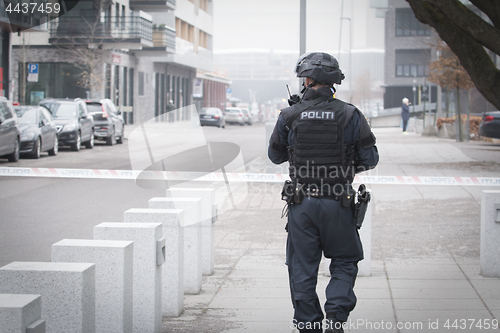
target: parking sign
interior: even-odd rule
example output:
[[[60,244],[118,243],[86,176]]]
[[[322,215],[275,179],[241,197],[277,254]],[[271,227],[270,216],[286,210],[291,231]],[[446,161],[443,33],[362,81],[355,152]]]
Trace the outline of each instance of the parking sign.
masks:
[[[30,63],[29,65],[28,63],[28,72],[27,81],[30,82],[38,82],[38,76],[39,64]]]

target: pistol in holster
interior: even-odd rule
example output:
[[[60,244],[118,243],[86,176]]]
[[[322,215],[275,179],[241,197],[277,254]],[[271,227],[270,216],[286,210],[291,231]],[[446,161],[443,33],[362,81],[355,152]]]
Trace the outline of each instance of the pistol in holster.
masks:
[[[366,190],[366,186],[363,184],[361,184],[358,189],[357,196],[357,201],[355,202],[353,211],[354,221],[357,229],[360,229],[362,225],[371,197],[370,193]]]

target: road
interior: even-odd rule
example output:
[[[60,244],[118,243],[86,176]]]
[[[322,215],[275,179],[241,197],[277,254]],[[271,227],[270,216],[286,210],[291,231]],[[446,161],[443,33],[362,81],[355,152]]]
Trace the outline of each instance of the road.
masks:
[[[16,261],[50,261],[50,245],[64,238],[92,238],[92,226],[102,222],[118,222],[122,220],[123,212],[131,208],[147,207],[148,199],[165,195],[163,190],[143,189],[130,180],[109,180],[52,178],[0,177],[0,266]],[[500,159],[500,148],[497,144],[485,143],[456,144],[452,139],[445,142],[435,138],[413,137],[402,137],[395,141],[391,130],[375,129],[380,140],[381,164],[375,171],[380,175],[480,176],[485,175],[498,176],[498,163]],[[57,156],[51,158],[45,154],[38,160],[22,159],[16,163],[0,160],[0,166],[27,167],[131,170],[127,137],[135,128],[129,125],[126,130],[125,144],[111,147],[98,143],[92,150],[82,149],[79,153],[63,147]],[[251,126],[228,126],[224,129],[209,127],[202,127],[205,140],[214,142],[231,142],[240,146],[248,172],[249,162],[266,159],[265,124],[255,124]],[[455,146],[470,158],[456,163],[432,164],[430,160],[415,163],[404,149],[397,153],[398,159],[388,163],[385,151],[395,144],[399,146],[428,148],[431,142],[436,145]],[[374,187],[379,193],[377,199],[380,216],[395,214],[393,200],[412,199],[412,187],[392,187],[380,185]],[[481,188],[447,188],[425,187],[419,197],[439,197],[436,203],[459,196],[462,200],[473,199],[478,206]],[[412,215],[421,203],[417,202],[413,206],[408,203],[405,209]],[[174,139],[164,143],[166,147],[174,147],[182,143]]]
[[[166,195],[163,190],[147,189],[140,188],[131,180],[10,177],[0,177],[0,267],[14,261],[51,261],[50,254],[51,245],[65,238],[92,239],[93,226],[103,222],[117,222],[122,221],[124,211],[133,208],[146,208],[150,198]],[[67,168],[92,169],[131,170],[131,166],[127,136],[136,128],[129,124],[126,129],[126,142],[110,147],[98,142],[92,150],[83,148],[78,152],[74,152],[67,148],[62,148],[57,156],[50,158],[45,152],[39,160],[21,158],[16,164],[0,159],[0,167]],[[255,124],[251,126],[235,126],[229,125],[224,129],[212,127],[201,127],[207,142],[231,142],[240,146],[244,162],[247,163],[259,157],[264,159],[265,153],[264,133],[265,129],[264,124]],[[172,147],[183,143],[175,141],[164,144]]]

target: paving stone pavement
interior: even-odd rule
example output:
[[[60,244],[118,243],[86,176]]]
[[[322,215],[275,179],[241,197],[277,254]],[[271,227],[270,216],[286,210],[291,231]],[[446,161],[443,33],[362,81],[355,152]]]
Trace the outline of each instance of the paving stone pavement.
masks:
[[[500,332],[492,328],[500,319],[500,278],[483,278],[479,272],[480,190],[500,190],[498,187],[372,185],[374,200],[372,231],[372,268],[370,277],[358,277],[355,288],[359,303],[351,314],[347,332]],[[284,205],[279,196],[281,184],[249,183],[247,198],[234,209],[222,214],[214,225],[216,239],[215,274],[203,278],[203,291],[198,295],[185,295],[185,312],[178,318],[163,318],[163,332],[294,332],[291,326],[293,311],[290,299],[285,255],[286,233],[284,229],[286,219],[280,218]],[[421,137],[413,134],[402,136],[399,129],[375,129],[381,158],[379,167],[371,173],[381,175],[439,176],[499,176],[499,162],[491,159],[491,152],[485,151],[489,158],[472,158],[464,154],[462,147],[451,140]],[[317,292],[323,304],[325,299],[324,290],[329,280],[320,268]]]

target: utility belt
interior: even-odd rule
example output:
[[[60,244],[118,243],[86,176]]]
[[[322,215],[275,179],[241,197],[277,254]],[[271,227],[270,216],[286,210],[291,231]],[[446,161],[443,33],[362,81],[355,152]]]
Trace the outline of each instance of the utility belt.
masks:
[[[330,199],[343,202],[344,209],[345,208],[349,207],[355,193],[350,185],[336,184],[325,184],[321,186],[314,184],[308,184],[296,183],[295,185],[293,181],[286,180],[282,190],[282,200],[286,201],[290,204],[292,203],[299,204],[303,201],[305,197]]]
[[[361,228],[363,220],[367,210],[368,204],[371,199],[370,193],[366,189],[366,185],[361,184],[356,192],[349,184],[345,185],[340,184],[334,185],[326,184],[328,185],[319,186],[316,184],[305,184],[297,183],[287,180],[284,184],[281,195],[283,200],[287,202],[287,206],[291,204],[301,204],[305,197],[314,198],[331,199],[339,202],[341,207],[345,209],[350,208],[352,209],[354,221],[357,229]]]

